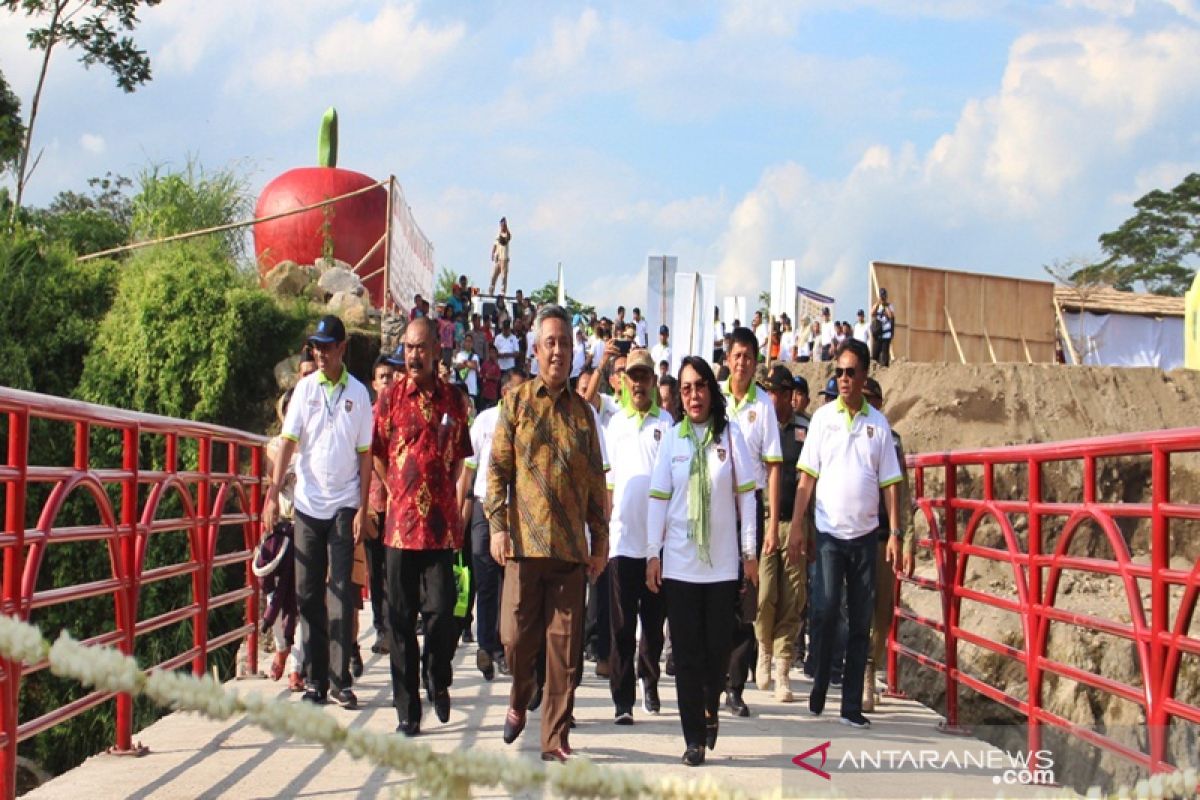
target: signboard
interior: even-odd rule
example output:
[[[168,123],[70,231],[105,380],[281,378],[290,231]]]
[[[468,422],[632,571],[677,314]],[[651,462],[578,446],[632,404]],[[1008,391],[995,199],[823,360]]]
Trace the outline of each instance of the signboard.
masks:
[[[647,283],[646,304],[642,309],[651,341],[656,341],[657,331],[661,325],[666,324],[671,328],[672,343],[675,339],[672,312],[677,264],[677,257],[665,256],[648,256],[647,265]]]
[[[803,287],[796,287],[796,298],[795,317],[793,321],[793,328],[799,330],[798,326],[805,323],[809,325],[813,322],[821,320],[821,311],[828,306],[831,310],[835,304],[834,298]]]
[[[711,362],[712,357],[715,321],[712,309],[716,307],[716,275],[703,275],[696,273],[677,273],[675,277],[673,314],[671,328],[671,374],[677,375],[683,358],[690,355],[699,355]]]
[[[426,299],[432,301],[435,287],[435,267],[433,245],[420,229],[406,201],[400,183],[393,178],[391,182],[391,212],[388,231],[387,273],[389,298],[392,304],[406,310],[412,306],[414,295],[420,294]]]

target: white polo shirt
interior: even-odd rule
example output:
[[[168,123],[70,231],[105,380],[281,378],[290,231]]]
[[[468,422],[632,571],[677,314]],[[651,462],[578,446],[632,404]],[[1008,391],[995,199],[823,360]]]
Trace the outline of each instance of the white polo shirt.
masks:
[[[359,454],[369,451],[372,439],[373,413],[368,390],[343,367],[339,382],[331,383],[320,370],[303,379],[296,385],[280,435],[298,443],[295,465],[296,482],[294,493],[294,507],[307,516],[323,520],[333,518],[340,508],[356,508],[360,507]]]
[[[510,333],[509,335],[500,334],[495,337],[494,342],[498,352],[498,362],[501,369],[505,371],[510,370],[516,366],[516,358],[519,353],[519,341],[515,335]]]
[[[654,363],[655,372],[657,373],[659,363],[664,361],[670,364],[671,358],[669,344],[665,345],[660,342],[651,348],[651,356]]]
[[[475,479],[473,485],[473,494],[481,503],[486,496],[488,471],[492,439],[497,422],[500,407],[497,405],[483,411],[477,415],[470,429],[470,437],[473,454],[465,460],[465,466],[475,471]]]
[[[648,347],[648,330],[646,320],[643,318],[635,321],[635,340],[639,347],[644,348]]]
[[[662,574],[664,578],[695,583],[709,583],[737,580],[741,554],[754,554],[756,547],[754,483],[752,476],[753,463],[736,423],[732,420],[718,441],[710,443],[705,447],[711,490],[709,565],[702,560],[695,544],[689,540],[688,501],[689,474],[693,450],[687,431],[692,422],[686,418],[663,437],[651,476],[645,558],[662,556]],[[735,471],[740,485],[734,486]],[[742,528],[738,531],[738,509]]]
[[[609,557],[621,556],[640,559],[645,557],[647,513],[650,479],[661,442],[670,434],[673,424],[672,419],[655,404],[644,416],[632,409],[626,409],[612,417],[605,429],[606,445],[613,455],[612,466],[608,473],[607,486],[613,493],[609,533]]]
[[[606,429],[611,420],[616,416],[625,411],[614,397],[607,394],[599,393],[596,396],[600,407],[596,409],[598,422],[602,431]],[[593,379],[599,379],[599,372],[593,376]]]
[[[767,489],[767,464],[782,463],[782,452],[779,436],[779,428],[774,409],[765,391],[761,391],[753,381],[740,404],[735,403],[731,390],[731,379],[721,387],[727,400],[729,416],[735,418],[742,433],[754,464],[754,477],[756,488],[763,491]]]
[[[889,424],[881,413],[864,400],[861,409],[853,415],[839,396],[834,402],[823,405],[813,414],[797,468],[817,479],[815,495],[815,520],[818,529],[842,540],[851,540],[875,532],[879,526],[879,489],[901,482],[902,477]]]

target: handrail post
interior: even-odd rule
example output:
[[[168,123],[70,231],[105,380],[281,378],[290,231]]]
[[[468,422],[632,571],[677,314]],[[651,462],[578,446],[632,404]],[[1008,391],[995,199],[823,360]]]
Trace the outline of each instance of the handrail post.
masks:
[[[29,413],[27,408],[8,413],[8,448],[6,466],[17,469],[16,478],[8,482],[5,488],[5,500],[4,531],[14,537],[13,545],[5,549],[3,555],[3,613],[19,618],[26,618],[21,599],[21,584],[24,567],[25,512],[29,442]],[[0,722],[6,739],[0,755],[0,796],[10,800],[16,796],[16,777],[18,742],[18,702],[21,677],[21,663],[4,658],[0,663],[3,673],[0,677]]]
[[[138,486],[138,474],[140,455],[140,433],[137,425],[130,425],[122,430],[122,467],[126,474],[121,487],[121,516],[118,548],[124,580],[119,592],[117,624],[121,632],[120,650],[127,655],[134,656],[137,617],[140,589],[140,576],[136,561],[137,528],[139,519]],[[114,751],[120,753],[132,753],[133,701],[131,693],[123,692],[116,696],[116,733]],[[86,430],[82,441],[87,442]]]
[[[1168,716],[1165,709],[1166,694],[1175,681],[1165,674],[1167,649],[1163,641],[1170,631],[1170,608],[1169,585],[1163,574],[1170,568],[1170,549],[1169,520],[1161,506],[1170,502],[1170,470],[1169,455],[1162,447],[1156,446],[1152,448],[1151,475],[1152,492],[1151,505],[1151,546],[1150,551],[1151,573],[1151,618],[1149,647],[1150,659],[1150,674],[1145,676],[1150,765],[1153,772],[1166,765]],[[1180,668],[1177,660],[1174,669]]]
[[[945,634],[946,698],[946,728],[952,730],[958,728],[957,638],[954,631],[957,620],[954,601],[957,579],[954,546],[957,540],[957,472],[956,465],[951,457],[947,456],[945,462],[945,501],[943,531],[943,540],[940,557],[942,565],[943,584],[941,588]]]
[[[247,620],[251,627],[248,642],[248,669],[251,676],[258,673],[260,585],[258,579],[253,572],[253,559],[245,565],[246,580],[252,591],[247,601]],[[251,470],[254,480],[251,490],[251,510],[252,520],[250,529],[256,542],[262,539],[261,517],[263,497],[263,481],[264,463],[262,446],[255,445],[251,447]]]
[[[193,660],[193,675],[203,676],[207,669],[208,619],[209,615],[208,600],[210,592],[212,568],[211,551],[209,545],[213,523],[211,500],[212,465],[211,461],[212,439],[207,435],[198,440],[198,469],[200,476],[197,505],[199,532],[198,541],[199,549],[198,558],[200,569],[193,574],[193,601],[198,606],[193,625],[193,644],[198,653]]]
[[[1036,753],[1041,750],[1042,733],[1040,720],[1034,712],[1042,708],[1042,673],[1040,659],[1045,650],[1047,631],[1043,624],[1041,610],[1043,601],[1042,592],[1042,572],[1038,560],[1042,553],[1042,519],[1039,507],[1042,501],[1041,484],[1041,462],[1034,456],[1027,459],[1027,487],[1028,503],[1027,514],[1028,534],[1027,553],[1028,565],[1026,577],[1030,606],[1024,610],[1027,620],[1025,642],[1029,713],[1027,717],[1027,745],[1030,753]]]

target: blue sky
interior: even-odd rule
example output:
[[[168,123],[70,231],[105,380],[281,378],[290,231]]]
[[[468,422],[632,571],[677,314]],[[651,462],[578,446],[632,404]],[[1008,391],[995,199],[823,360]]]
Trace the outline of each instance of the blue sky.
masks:
[[[989,0],[796,0],[792,2],[437,3],[337,0],[169,0],[145,12],[136,38],[151,54],[155,80],[131,96],[120,93],[103,70],[85,71],[66,51],[56,54],[35,141],[47,151],[28,193],[35,204],[109,170],[130,175],[150,163],[183,163],[190,154],[211,167],[232,166],[246,173],[253,193],[287,168],[314,163],[317,122],[328,104],[340,110],[341,165],[379,177],[397,174],[441,264],[484,281],[497,218],[507,214],[513,231],[511,287],[538,287],[565,265],[569,292],[605,310],[644,302],[646,255],[676,254],[682,269],[717,273],[719,294],[755,294],[767,285],[771,258],[795,258],[802,283],[837,297],[839,318],[865,303],[869,260],[899,261],[1039,278],[1050,261],[1097,255],[1096,237],[1132,214],[1131,201],[1152,188],[1167,188],[1200,166],[1200,0],[1060,0],[1054,3]],[[38,63],[24,45],[25,20],[7,15],[0,22],[0,65],[23,99],[30,95]]]

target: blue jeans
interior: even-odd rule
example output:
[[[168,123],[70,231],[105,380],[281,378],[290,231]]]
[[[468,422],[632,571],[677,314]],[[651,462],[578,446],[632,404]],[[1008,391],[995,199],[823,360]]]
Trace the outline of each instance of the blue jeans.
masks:
[[[813,605],[813,636],[814,678],[813,695],[824,699],[830,680],[833,654],[844,586],[848,616],[848,630],[843,678],[841,712],[842,716],[861,712],[864,676],[869,646],[871,620],[874,608],[875,579],[878,539],[873,533],[850,541],[838,539],[819,530],[816,537],[815,569],[811,597]]]

